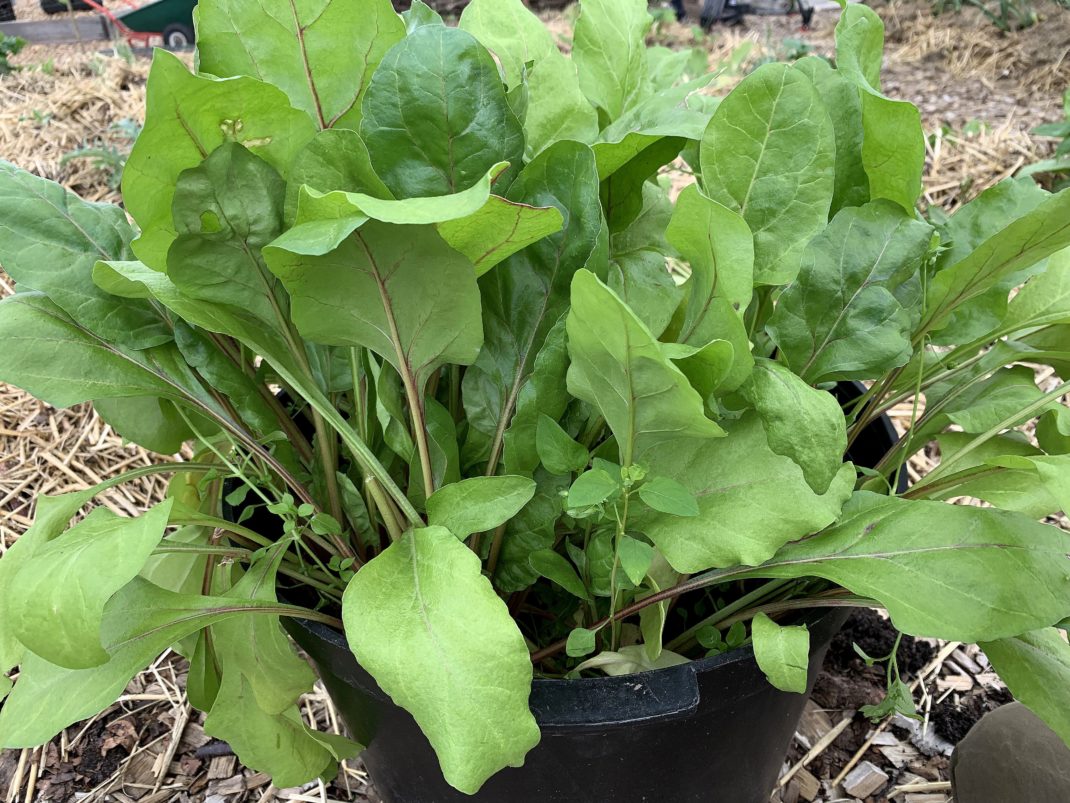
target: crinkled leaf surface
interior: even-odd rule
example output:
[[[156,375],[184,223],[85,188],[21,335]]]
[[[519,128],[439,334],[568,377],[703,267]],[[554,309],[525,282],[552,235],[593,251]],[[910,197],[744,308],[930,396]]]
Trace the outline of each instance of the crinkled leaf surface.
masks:
[[[7,613],[12,619],[12,629],[19,641],[39,656],[57,665],[77,669],[96,666],[109,661],[109,655],[101,645],[101,622],[105,605],[111,596],[137,575],[163,536],[172,500],[166,500],[136,518],[121,517],[102,507],[97,508],[87,517],[60,536],[37,548],[19,569],[16,582],[5,589]]]
[[[795,62],[793,66],[808,76],[824,103],[832,121],[836,142],[835,185],[831,209],[833,216],[845,207],[860,206],[870,200],[869,182],[862,156],[863,134],[861,98],[857,86],[832,67],[825,59],[818,56],[807,56]]]
[[[834,191],[836,144],[834,130],[829,115],[808,76],[784,63],[764,64],[744,79],[719,105],[703,137],[700,149],[700,162],[706,195],[742,215],[754,237],[754,282],[761,284],[781,284],[792,280],[798,272],[800,255],[807,242],[826,225]]]
[[[876,378],[892,367],[903,365],[911,356],[911,316],[895,294],[908,282],[917,279],[930,244],[931,228],[908,215],[888,201],[876,201],[861,207],[845,209],[804,250],[799,277],[783,291],[769,325],[771,333],[794,372],[813,384],[835,380]]]
[[[418,28],[389,51],[373,76],[363,101],[362,136],[368,147],[375,171],[397,197],[447,195],[467,188],[484,176],[493,165],[506,160],[518,170],[524,148],[522,126],[507,102],[504,88],[493,58],[471,34],[456,28],[432,25]],[[507,187],[508,177],[500,178]]]
[[[412,530],[356,572],[342,599],[346,635],[356,658],[393,700],[411,713],[437,753],[446,781],[466,794],[474,794],[487,778],[505,766],[520,766],[526,753],[539,741],[539,729],[527,705],[533,673],[527,647],[506,606],[483,575],[479,558],[443,526]]]
[[[782,691],[804,694],[807,687],[809,659],[809,632],[805,626],[781,626],[760,611],[752,621],[752,640],[756,662],[771,684]]]
[[[356,129],[360,119],[360,102],[375,69],[389,48],[405,36],[405,27],[388,0],[362,0],[359,12],[349,5],[321,0],[209,0],[196,7],[199,70],[220,77],[251,76],[281,88],[295,107],[308,113],[320,128],[340,127]]]
[[[657,445],[690,439],[704,440],[720,436],[723,432],[717,424],[705,417],[702,400],[683,374],[664,354],[651,332],[618,297],[590,271],[582,270],[575,275],[572,285],[572,303],[567,320],[568,346],[572,361],[568,373],[569,393],[597,407],[616,437],[623,466],[645,462],[644,454]]]
[[[808,484],[818,494],[825,493],[841,468],[847,445],[846,421],[839,403],[831,393],[810,386],[789,369],[772,360],[757,360],[749,382],[742,391],[756,410],[766,431],[769,445],[773,452],[791,458],[801,469]]]
[[[240,308],[254,315],[267,326],[281,329],[285,324],[280,315],[286,303],[277,279],[264,265],[261,250],[282,232],[286,182],[269,164],[238,144],[226,143],[218,148],[201,164],[182,173],[177,183],[172,207],[178,236],[168,250],[168,276],[181,291],[191,298]]]
[[[473,533],[490,530],[509,520],[531,500],[536,490],[536,483],[527,477],[507,476],[473,477],[441,487],[426,500],[429,524],[445,527],[460,540]]]
[[[0,202],[5,210],[0,223],[0,263],[22,290],[32,289],[45,293],[76,322],[105,338],[134,349],[159,345],[171,339],[170,329],[147,301],[118,298],[99,288],[92,280],[92,267],[98,259],[122,259],[130,256],[128,244],[135,235],[121,209],[113,204],[87,203],[58,185],[0,161]]]
[[[217,79],[192,74],[178,57],[163,50],[156,50],[147,87],[146,123],[124,168],[122,186],[125,206],[142,230],[132,247],[138,257],[156,270],[163,270],[166,252],[175,236],[171,205],[179,173],[198,164],[225,141],[243,144],[286,177],[288,165],[315,133],[315,125],[305,113],[290,106],[285,94],[275,87],[248,77]]]
[[[727,426],[727,436],[717,441],[674,441],[650,451],[642,461],[653,475],[671,477],[685,486],[698,500],[699,516],[687,518],[667,515],[652,516],[635,525],[651,539],[676,571],[687,573],[740,564],[756,565],[768,559],[785,543],[817,531],[835,521],[854,484],[854,470],[845,463],[825,494],[814,494],[798,465],[770,449],[763,424],[756,413],[749,413]]]

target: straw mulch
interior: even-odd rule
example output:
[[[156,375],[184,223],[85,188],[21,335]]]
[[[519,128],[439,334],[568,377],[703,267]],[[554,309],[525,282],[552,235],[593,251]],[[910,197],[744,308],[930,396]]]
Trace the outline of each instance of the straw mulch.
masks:
[[[1002,36],[972,13],[933,20],[924,9],[907,3],[880,7],[889,29],[885,91],[919,104],[929,136],[925,202],[952,209],[1051,150],[1049,144],[1030,137],[1029,128],[1057,117],[1062,89],[1070,84],[1070,13],[1052,17],[1036,30]],[[73,727],[44,750],[0,752],[0,802],[23,800],[251,803],[275,800],[376,801],[358,764],[345,767],[333,784],[279,791],[210,742],[182,694],[185,664],[170,654],[138,677],[118,704],[90,722]],[[61,47],[29,46],[16,60],[26,69],[0,78],[0,157],[57,181],[94,200],[118,200],[114,172],[90,159],[64,159],[74,149],[90,146],[126,151],[130,127],[118,128],[116,122],[142,120],[147,60],[117,57],[99,44]],[[11,387],[0,384],[0,550],[6,549],[31,521],[34,495],[84,488],[121,471],[159,459],[125,443],[85,405],[58,411]],[[875,728],[848,716],[860,704],[825,690],[808,711],[785,769],[790,769],[774,800],[833,800],[843,791],[832,782],[870,762],[889,775],[889,783],[870,799],[938,803],[947,800],[946,759],[925,753],[899,725]],[[834,14],[819,11],[812,32],[800,33],[795,19],[752,17],[745,28],[722,30],[698,41],[689,27],[663,24],[656,35],[663,44],[706,47],[712,65],[723,64],[749,46],[742,71],[721,75],[716,89],[723,93],[762,57],[783,56],[786,38],[803,39],[817,54],[831,54]],[[951,712],[984,706],[1001,688],[975,647],[934,644],[931,659],[913,675],[923,710],[937,722]],[[133,514],[162,493],[162,480],[149,478],[108,492],[102,501],[120,513]],[[325,694],[318,690],[302,706],[310,722],[337,729],[337,717]],[[915,478],[933,468],[939,455],[925,452],[909,468]],[[19,19],[42,17],[33,0],[17,0]],[[566,12],[551,24],[567,47],[570,15]],[[911,410],[907,406],[891,412],[896,425],[909,425]],[[0,270],[0,295],[12,292],[12,282]],[[867,683],[864,671],[852,666],[849,675]]]

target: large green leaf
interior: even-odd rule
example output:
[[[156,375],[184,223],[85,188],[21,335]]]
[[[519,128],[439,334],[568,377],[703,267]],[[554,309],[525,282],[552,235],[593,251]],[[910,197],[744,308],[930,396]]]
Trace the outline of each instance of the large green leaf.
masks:
[[[277,279],[267,270],[260,250],[282,232],[286,184],[275,169],[241,145],[227,143],[214,150],[202,164],[181,173],[177,182],[172,206],[178,235],[168,251],[167,273],[176,286],[190,298],[241,308],[254,315],[266,325],[282,329],[286,324],[283,312],[286,303]]]
[[[824,102],[832,121],[836,141],[835,186],[830,212],[834,215],[843,208],[862,205],[870,200],[869,180],[865,170],[862,153],[863,143],[862,104],[858,88],[838,71],[832,68],[827,60],[818,56],[807,56],[795,62],[793,66],[808,76]]]
[[[480,280],[485,342],[474,365],[466,371],[463,384],[463,399],[470,426],[489,438],[501,438],[509,425],[519,399],[532,375],[536,359],[552,327],[568,308],[568,288],[573,274],[587,262],[596,246],[602,224],[594,156],[586,145],[563,141],[550,147],[528,164],[510,188],[509,200],[534,206],[555,206],[565,220],[563,229],[519,251]],[[528,416],[528,448],[533,451],[535,416]],[[551,408],[541,411],[554,415]]]
[[[890,199],[911,213],[921,192],[921,178],[924,167],[925,147],[920,115],[916,107],[906,101],[893,100],[881,94],[879,80],[883,44],[884,26],[879,16],[867,6],[851,4],[844,9],[836,29],[836,57],[838,72],[858,87],[861,97],[863,134],[861,157],[869,181],[870,197]]]
[[[444,527],[461,540],[473,533],[491,530],[509,520],[529,502],[535,493],[536,483],[527,477],[508,476],[473,477],[441,487],[426,500],[429,524]]]
[[[339,191],[365,194],[377,198],[391,198],[390,191],[373,170],[367,146],[356,131],[339,128],[320,131],[296,155],[290,167],[287,194],[286,216],[288,221],[295,220],[300,190],[302,186],[324,193]]]
[[[926,412],[923,420],[914,427],[912,440],[918,448],[950,424],[955,424],[969,433],[983,433],[1039,399],[1044,393],[1037,387],[1033,369],[1022,365],[999,369],[987,377],[982,363],[978,363],[977,377],[970,372],[930,386],[926,394]]]
[[[169,348],[164,345],[148,351],[132,352],[103,340],[75,323],[47,298],[37,293],[20,293],[0,301],[0,341],[4,342],[5,354],[0,364],[0,380],[22,387],[38,398],[57,406],[64,407],[92,399],[168,395],[174,390],[155,369],[152,358],[155,350]]]
[[[692,439],[702,441],[723,435],[721,428],[705,416],[702,398],[690,385],[684,375],[664,354],[651,332],[619,298],[591,272],[583,270],[576,273],[572,285],[572,304],[567,320],[568,346],[572,361],[568,374],[568,387],[571,394],[597,407],[616,437],[622,466],[645,461],[644,455],[655,446]]]
[[[572,57],[578,68],[581,88],[590,102],[601,109],[609,121],[615,120],[649,93],[649,84],[646,49],[644,38],[651,21],[645,0],[584,0],[574,31]]]
[[[1060,631],[1054,628],[1044,628],[1021,634],[1013,638],[982,642],[980,646],[1013,695],[1032,710],[1070,747],[1070,700],[1067,696],[1070,685],[1070,648]]]
[[[451,246],[469,258],[476,270],[476,275],[480,276],[516,252],[562,228],[563,219],[559,210],[553,207],[538,207],[512,202],[498,196],[491,196],[480,210],[464,218],[438,223],[439,232]]]
[[[1045,270],[1030,279],[1010,301],[1002,327],[1004,331],[1020,331],[1027,328],[1070,323],[1070,247],[1049,257]]]
[[[997,436],[975,447],[962,459],[955,458],[955,454],[974,439],[972,434],[957,432],[947,432],[937,437],[942,461],[954,461],[945,471],[937,469],[926,476],[926,482],[936,482],[954,473],[978,469],[976,476],[964,477],[963,482],[929,497],[939,499],[967,496],[986,501],[1001,509],[1020,512],[1036,520],[1070,507],[1070,455],[1046,455],[1022,438],[1011,436]]]
[[[673,251],[666,239],[666,231],[672,215],[672,207],[667,195],[662,189],[651,183],[643,183],[641,189],[642,206],[637,218],[625,228],[610,235],[610,258],[606,283],[614,292],[650,330],[655,337],[660,337],[669,325],[681,303],[686,291],[677,285],[667,268],[666,256]]]
[[[966,205],[942,227],[942,238],[950,244],[937,263],[937,272],[929,284],[923,330],[938,330],[931,338],[938,344],[956,344],[979,338],[998,328],[1007,313],[1009,292],[1043,264],[1041,260],[1070,243],[1070,230],[1060,225],[1066,209],[1070,209],[1070,198],[1052,196],[1025,180],[1008,180],[1000,183]]]
[[[205,722],[205,733],[224,735],[244,765],[270,772],[273,782],[282,787],[299,786],[318,777],[330,778],[336,775],[338,760],[356,757],[361,747],[339,736],[312,731],[304,723],[297,707],[281,714],[270,714],[260,707],[249,682],[243,675],[235,674],[224,679],[216,697],[216,703]]]
[[[337,770],[337,759],[355,756],[359,746],[339,737],[315,733],[304,725],[297,704],[299,696],[311,689],[316,676],[307,663],[298,657],[281,628],[277,615],[233,617],[212,625],[213,661],[220,671],[220,687],[205,723],[205,732],[228,742],[245,765],[271,773],[275,784],[298,785],[319,776],[331,777]],[[276,604],[275,582],[278,565],[289,544],[281,542],[261,556],[226,594],[226,598],[249,604]]]
[[[544,417],[557,418],[563,414],[570,399],[567,392],[566,381],[568,356],[565,339],[565,318],[561,317],[548,334],[535,360],[529,381],[523,383],[517,396],[514,415],[504,436],[504,464],[507,471],[514,473],[532,473],[540,461],[538,442],[539,421]]]
[[[1031,180],[1019,178],[1005,180],[988,189],[956,211],[954,215],[938,224],[942,244],[933,268],[938,271],[960,262],[992,235],[1033,210],[1048,197],[1048,193]],[[978,295],[956,306],[940,331],[930,334],[930,342],[937,345],[955,345],[979,339],[998,329],[1007,313],[1008,301],[1011,291],[1026,279],[1028,275],[1044,265],[1036,265],[1009,274]],[[915,324],[921,322],[920,312]]]
[[[581,91],[575,63],[559,52],[556,52],[537,62],[528,77],[528,106],[524,121],[526,141],[525,155],[530,159],[552,144],[564,140],[592,143],[598,135],[598,123],[597,112]]]
[[[836,143],[832,122],[815,88],[804,73],[782,63],[763,65],[742,81],[719,105],[701,142],[700,160],[704,189],[710,198],[742,214],[754,237],[754,280],[760,284],[782,284],[792,280],[798,271],[801,252],[810,238],[826,226],[834,190]]]
[[[484,176],[493,165],[506,160],[518,170],[523,152],[523,133],[520,122],[509,106],[497,67],[488,52],[467,31],[431,24],[417,29],[395,46],[385,55],[364,96],[361,134],[367,144],[376,173],[397,197],[444,195],[465,189]]]
[[[84,669],[68,669],[51,664],[33,653],[26,653],[15,688],[0,711],[0,746],[7,748],[32,747],[47,742],[67,726],[96,714],[115,702],[133,677],[168,647],[204,627],[235,615],[253,615],[266,609],[263,603],[197,595],[183,595],[163,590],[140,578],[135,578],[108,601],[100,628],[100,638],[110,657],[107,663]],[[284,612],[288,606],[270,606],[275,614]]]
[[[308,663],[297,655],[280,625],[278,616],[258,615],[231,618],[212,626],[214,649],[225,684],[229,674],[240,674],[249,684],[258,708],[270,715],[280,714],[294,707],[300,695],[311,690],[316,677]],[[224,596],[238,600],[277,604],[276,581],[278,566],[290,543],[281,541],[257,558],[245,573]]]
[[[303,242],[305,248],[319,248],[318,254],[329,250],[370,218],[384,222],[405,225],[435,224],[468,217],[477,213],[491,201],[491,185],[506,166],[505,162],[493,165],[480,179],[464,189],[451,194],[399,199],[383,198],[362,193],[339,191],[321,193],[304,187],[300,193],[296,226],[286,233],[284,242]]]
[[[121,209],[115,205],[87,203],[58,185],[0,161],[0,205],[5,209],[0,224],[0,263],[22,290],[32,289],[45,293],[76,322],[104,338],[134,349],[163,344],[171,339],[170,329],[157,311],[145,300],[120,299],[99,288],[92,280],[92,268],[97,259],[121,259],[130,257],[128,245],[134,234]]]
[[[482,341],[479,294],[472,263],[449,247],[431,226],[396,226],[370,221],[343,241],[334,251],[322,253],[329,244],[278,242],[264,254],[272,271],[281,278],[291,296],[293,321],[306,338],[322,344],[367,347],[392,364],[400,374],[414,376],[419,391],[433,371],[444,363],[470,364],[475,359]]]
[[[703,195],[696,186],[689,186],[679,195],[666,234],[668,240],[690,264],[691,272],[686,310],[678,340],[686,343],[709,312],[712,298],[724,298],[740,310],[746,309],[751,300],[753,284],[754,247],[751,232],[739,214]]]
[[[757,663],[772,685],[784,692],[805,693],[808,680],[810,634],[805,626],[780,626],[764,613],[759,612],[752,622],[752,635],[754,654]]]
[[[794,371],[813,384],[835,380],[876,378],[892,367],[903,365],[911,357],[911,315],[896,295],[908,282],[917,281],[930,244],[931,227],[912,218],[894,204],[882,200],[841,211],[821,234],[815,237],[804,252],[799,276],[782,294],[769,324],[771,334]]]
[[[185,442],[194,438],[194,433],[172,401],[157,397],[96,398],[93,402],[94,411],[124,439],[160,454],[169,455],[178,453]]]
[[[11,589],[14,585],[14,580],[22,566],[32,558],[35,552],[64,531],[71,519],[93,495],[94,489],[53,496],[42,495],[37,498],[34,522],[6,551],[0,563],[0,589]],[[16,634],[16,621],[10,610],[7,593],[0,593],[0,700],[10,688],[10,682],[3,676],[21,662],[25,649]]]
[[[285,95],[275,87],[248,77],[217,79],[192,74],[178,57],[163,50],[156,50],[147,86],[146,123],[123,170],[123,196],[126,207],[141,229],[141,235],[132,245],[137,256],[158,271],[164,269],[166,252],[175,236],[171,206],[178,177],[184,170],[196,166],[222,143],[232,141],[243,144],[286,177],[288,165],[315,133],[315,125],[305,113],[291,107]]]
[[[282,88],[294,106],[308,113],[321,129],[333,127],[356,128],[360,119],[360,103],[372,75],[387,50],[405,36],[405,27],[388,0],[364,0],[358,14],[344,4],[320,0],[208,0],[195,7],[199,70],[221,77],[250,76]]]
[[[411,713],[437,753],[447,782],[466,793],[474,794],[488,777],[506,766],[520,766],[526,753],[539,741],[539,729],[527,705],[533,671],[525,641],[505,606],[483,574],[479,558],[444,527],[431,527],[410,531],[359,570],[344,592],[343,613],[347,638],[357,659],[391,698]]]
[[[507,87],[525,89],[528,102],[523,118],[526,156],[530,159],[562,138],[591,143],[598,134],[598,114],[580,90],[580,84],[575,65],[558,49],[548,28],[519,0],[476,0],[464,7],[459,26],[474,36],[501,62]]]
[[[840,470],[847,447],[846,421],[837,398],[825,391],[813,388],[789,369],[771,360],[757,360],[749,382],[743,389],[743,394],[756,410],[766,430],[769,446],[775,453],[789,457],[800,467],[807,482],[816,493],[825,493]]]
[[[644,461],[652,475],[669,477],[683,484],[698,500],[698,517],[654,516],[635,525],[652,539],[673,568],[684,574],[716,567],[759,564],[769,559],[785,543],[817,531],[833,522],[850,494],[855,474],[849,463],[842,466],[825,495],[814,494],[798,465],[789,458],[777,454],[770,448],[763,424],[756,413],[749,413],[727,427],[727,437],[713,443],[695,440],[671,442],[649,452]]]
[[[163,536],[172,501],[165,500],[137,518],[120,517],[101,506],[62,535],[37,548],[19,569],[16,582],[5,589],[7,613],[12,618],[11,627],[20,642],[39,656],[52,663],[74,669],[93,667],[107,662],[110,656],[101,645],[101,623],[105,605],[111,596],[137,575]]]
[[[897,629],[916,636],[969,642],[1007,638],[1057,622],[1070,615],[1068,535],[1055,527],[1037,523],[1021,515],[995,509],[884,497],[862,491],[848,506],[839,524],[817,536],[788,544],[754,574],[765,577],[818,576],[845,587],[855,594],[875,599],[886,607]]]
[[[213,388],[225,394],[230,400],[233,407],[251,431],[263,438],[281,429],[278,414],[266,398],[265,390],[234,361],[226,356],[211,342],[203,331],[195,329],[181,320],[175,323],[175,342],[184,360]]]
[[[529,65],[535,65],[559,52],[549,29],[521,0],[473,0],[464,9],[458,26],[471,34],[498,59],[502,66],[507,86],[513,87],[519,84]]]

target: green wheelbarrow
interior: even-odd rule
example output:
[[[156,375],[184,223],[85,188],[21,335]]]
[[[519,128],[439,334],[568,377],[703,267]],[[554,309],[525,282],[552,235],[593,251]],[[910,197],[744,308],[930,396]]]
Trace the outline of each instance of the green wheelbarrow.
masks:
[[[89,6],[106,17],[114,27],[116,31],[132,44],[150,46],[153,39],[162,39],[164,46],[169,49],[181,49],[194,45],[193,10],[198,0],[156,0],[139,6],[127,1],[130,9],[114,13],[95,0],[82,0]]]

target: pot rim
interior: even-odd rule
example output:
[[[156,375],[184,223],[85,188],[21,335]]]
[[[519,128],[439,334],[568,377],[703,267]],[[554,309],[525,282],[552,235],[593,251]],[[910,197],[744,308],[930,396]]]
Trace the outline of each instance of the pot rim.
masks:
[[[601,685],[606,686],[624,685],[637,678],[648,678],[654,675],[667,678],[672,673],[687,672],[697,674],[713,670],[720,667],[745,661],[755,662],[753,646],[747,645],[712,656],[689,660],[685,663],[672,666],[613,676],[608,675],[591,677],[563,678],[533,677],[533,685],[577,688],[584,686],[591,688]],[[295,617],[290,618],[317,637],[327,642],[333,647],[353,654],[343,631],[325,623]],[[814,627],[827,618],[836,616],[845,606],[816,607],[802,610],[800,621],[812,631]]]

